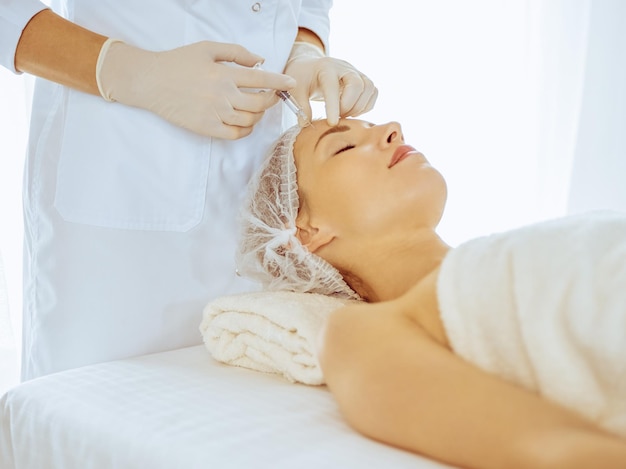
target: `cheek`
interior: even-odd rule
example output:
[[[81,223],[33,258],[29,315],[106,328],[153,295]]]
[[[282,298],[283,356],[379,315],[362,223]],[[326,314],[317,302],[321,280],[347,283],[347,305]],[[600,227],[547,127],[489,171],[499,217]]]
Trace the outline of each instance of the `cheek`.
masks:
[[[381,232],[386,233],[396,228],[405,229],[427,226],[432,227],[436,226],[441,218],[445,204],[447,193],[445,181],[438,171],[430,167],[413,174],[407,173],[406,177],[399,177],[389,181],[386,187],[379,187],[375,184],[369,186],[367,190],[362,193],[360,199],[351,201],[352,207],[359,207],[351,215],[349,223],[359,232],[376,234]]]
[[[405,228],[413,226],[436,225],[441,216],[446,197],[446,185],[442,177],[434,168],[430,167],[394,174],[392,178],[377,173],[375,178],[363,168],[355,171],[353,166],[348,173],[338,168],[317,179],[319,184],[309,193],[308,202],[313,211],[323,215],[338,231],[346,235],[354,234],[358,235],[384,233],[395,227]]]
[[[307,201],[312,211],[320,215],[331,223],[338,230],[344,233],[362,229],[364,220],[371,217],[375,205],[381,202],[380,198],[375,194],[381,191],[377,189],[371,190],[373,185],[364,183],[363,175],[353,171],[347,174],[338,167],[337,170],[325,174],[323,178],[317,179],[318,183],[313,190],[308,193]]]
[[[376,232],[388,224],[390,218],[395,217],[394,211],[395,206],[393,197],[380,181],[370,181],[366,184],[355,175],[337,191],[329,191],[327,195],[327,205],[332,209],[333,221],[337,227],[341,227],[341,231],[345,234],[352,233],[362,234]],[[332,197],[331,193],[335,193],[336,197]]]

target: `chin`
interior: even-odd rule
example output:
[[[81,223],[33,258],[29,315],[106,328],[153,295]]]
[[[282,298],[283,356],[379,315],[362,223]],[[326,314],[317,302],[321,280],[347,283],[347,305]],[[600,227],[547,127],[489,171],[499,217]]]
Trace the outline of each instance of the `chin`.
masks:
[[[415,185],[416,191],[408,195],[413,199],[409,201],[412,207],[412,211],[415,217],[420,220],[426,225],[434,227],[438,224],[442,217],[446,205],[448,192],[446,182],[443,176],[434,167],[429,167],[428,171]]]

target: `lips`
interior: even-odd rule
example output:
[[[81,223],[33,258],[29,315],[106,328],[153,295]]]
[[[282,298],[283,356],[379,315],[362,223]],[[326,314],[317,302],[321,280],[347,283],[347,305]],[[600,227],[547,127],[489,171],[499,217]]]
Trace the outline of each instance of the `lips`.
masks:
[[[392,156],[388,165],[388,169],[392,167],[404,159],[413,154],[420,154],[416,149],[409,145],[400,145],[395,151]]]

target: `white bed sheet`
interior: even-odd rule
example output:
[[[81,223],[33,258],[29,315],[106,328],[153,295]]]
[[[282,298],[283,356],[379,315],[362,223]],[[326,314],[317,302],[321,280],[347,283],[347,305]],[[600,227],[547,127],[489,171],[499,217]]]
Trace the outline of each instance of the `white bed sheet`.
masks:
[[[395,468],[432,469],[449,467],[363,437],[345,424],[332,397],[326,388],[291,384],[280,377],[223,365],[213,360],[202,345],[179,350],[90,366],[55,374],[24,383],[10,390],[0,401],[0,469],[102,469],[291,468]]]

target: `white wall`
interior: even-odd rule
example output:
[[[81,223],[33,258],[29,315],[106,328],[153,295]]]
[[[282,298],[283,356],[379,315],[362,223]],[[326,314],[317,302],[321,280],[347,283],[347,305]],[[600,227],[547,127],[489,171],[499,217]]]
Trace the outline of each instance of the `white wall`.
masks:
[[[429,0],[370,2],[355,0],[336,0],[332,12],[331,37],[331,54],[348,60],[372,78],[379,88],[379,98],[376,108],[363,118],[378,123],[395,120],[402,124],[406,141],[423,152],[448,181],[449,193],[447,212],[441,224],[441,233],[448,242],[454,244],[474,236],[517,226],[540,218],[535,171],[537,164],[532,148],[535,142],[527,135],[531,117],[528,37],[529,19],[528,1],[474,0]]]

